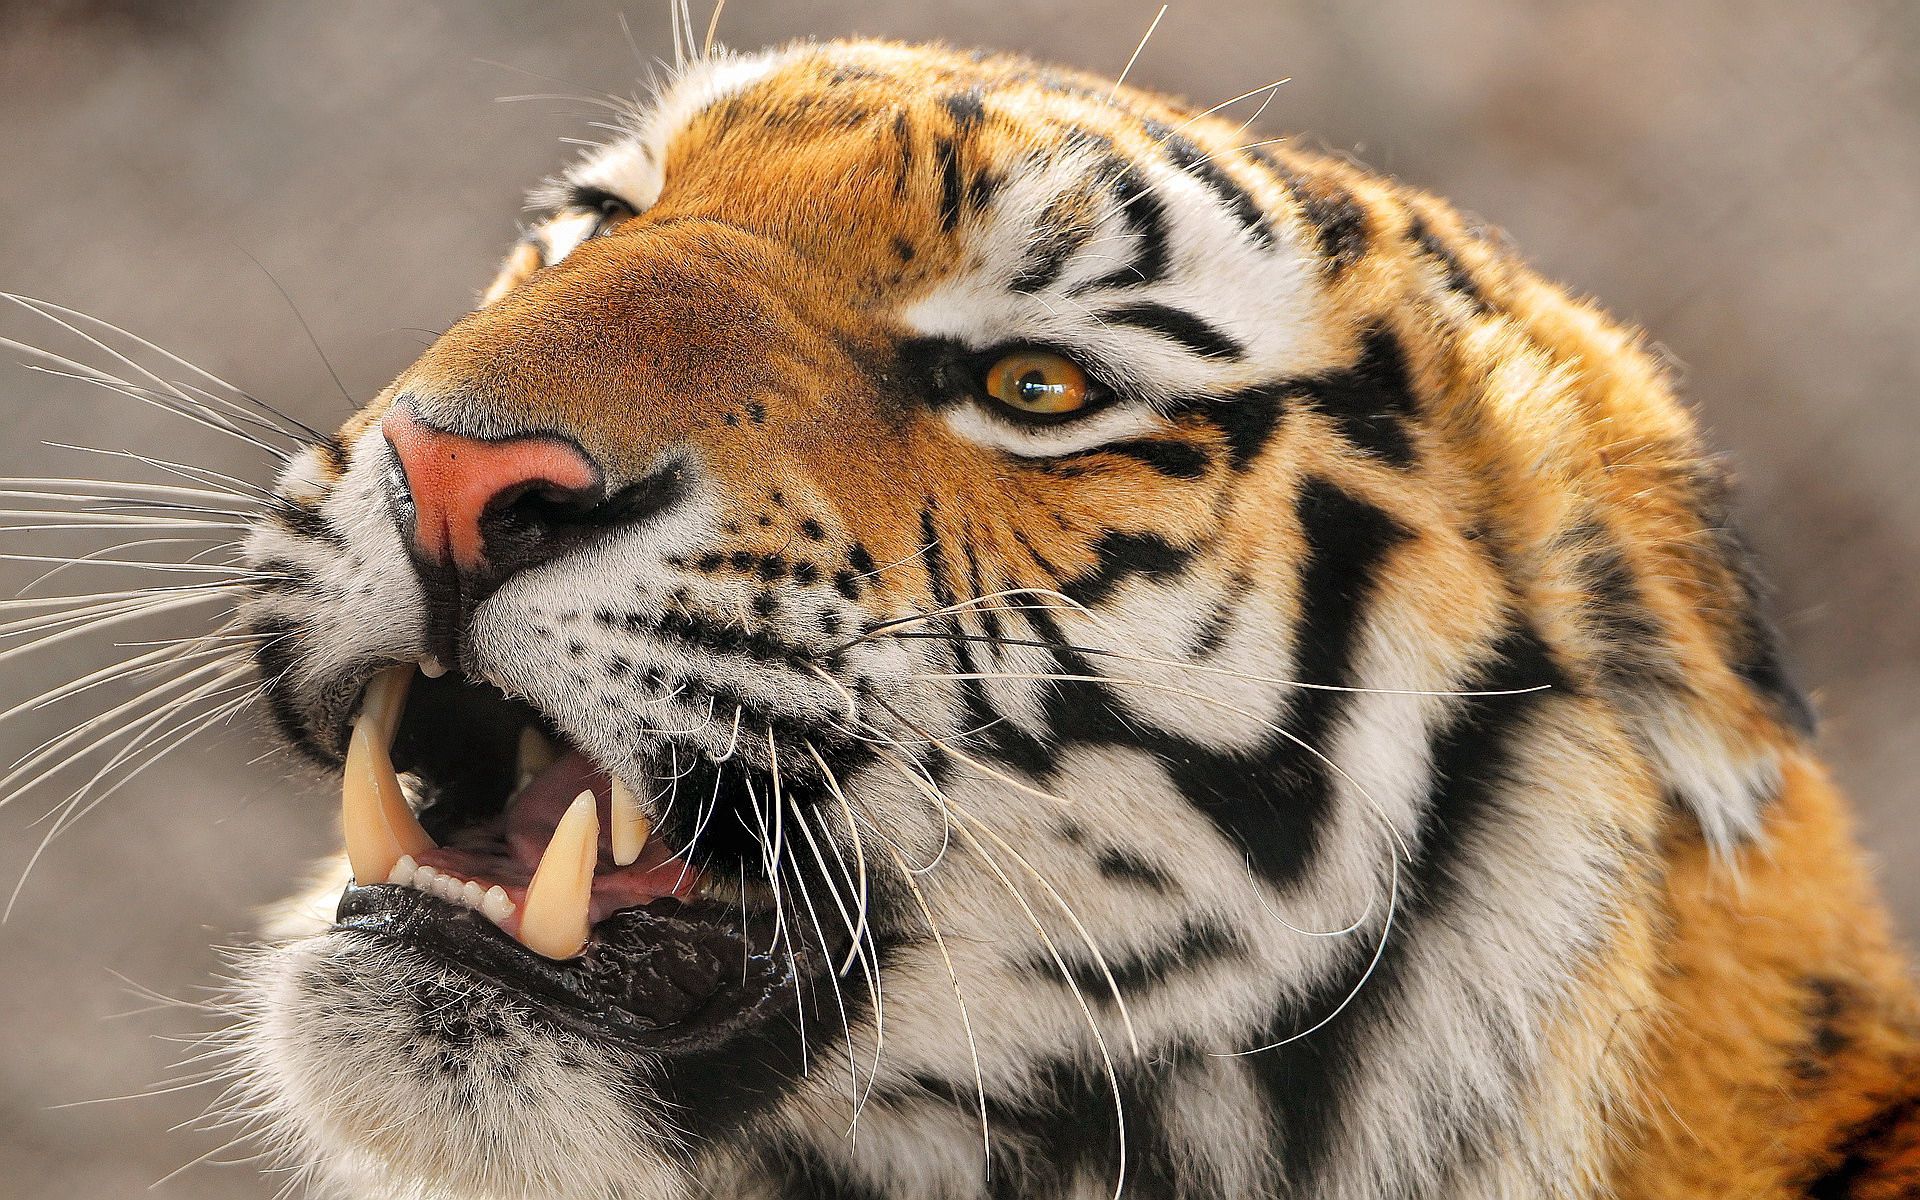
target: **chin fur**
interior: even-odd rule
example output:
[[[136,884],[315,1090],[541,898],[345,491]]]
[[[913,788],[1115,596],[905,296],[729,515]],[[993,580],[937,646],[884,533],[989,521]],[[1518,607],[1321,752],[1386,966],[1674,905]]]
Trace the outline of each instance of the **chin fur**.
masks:
[[[666,1109],[648,1090],[645,1057],[555,1027],[497,990],[413,952],[342,933],[322,933],[250,951],[238,965],[232,1001],[238,1020],[231,1036],[240,1083],[225,1105],[320,1197],[393,1197],[408,1200],[501,1200],[548,1195],[577,1200],[677,1200],[690,1192],[683,1150]]]

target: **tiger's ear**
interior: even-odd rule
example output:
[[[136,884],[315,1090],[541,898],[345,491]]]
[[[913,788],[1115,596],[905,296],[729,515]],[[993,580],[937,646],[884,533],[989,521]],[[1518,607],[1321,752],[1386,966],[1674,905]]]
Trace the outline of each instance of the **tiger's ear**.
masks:
[[[495,277],[481,295],[477,307],[487,307],[517,287],[544,264],[540,249],[531,241],[521,241],[509,253]]]

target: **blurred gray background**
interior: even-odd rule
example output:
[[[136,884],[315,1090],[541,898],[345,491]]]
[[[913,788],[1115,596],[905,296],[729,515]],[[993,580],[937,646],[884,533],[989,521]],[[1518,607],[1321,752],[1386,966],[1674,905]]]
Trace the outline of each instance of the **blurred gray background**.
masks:
[[[1684,366],[1687,391],[1718,443],[1740,462],[1745,518],[1775,581],[1795,657],[1824,711],[1826,751],[1859,803],[1866,837],[1908,933],[1920,931],[1920,834],[1910,817],[1920,703],[1920,512],[1915,315],[1920,308],[1920,4],[1888,2],[1523,4],[1496,0],[1184,0],[1170,10],[1131,78],[1209,104],[1288,75],[1253,137],[1296,133],[1439,192],[1508,231],[1540,267],[1647,326]],[[356,399],[370,396],[468,303],[513,235],[522,189],[570,155],[560,137],[593,135],[591,106],[563,101],[494,102],[504,94],[632,92],[641,57],[670,56],[665,3],[655,0],[501,3],[0,2],[0,288],[62,301],[142,333],[309,420],[328,426],[348,409],[274,281],[278,281]],[[333,795],[237,728],[183,750],[51,845],[0,935],[0,1197],[132,1197],[199,1156],[224,1159],[218,1135],[166,1129],[201,1110],[205,1090],[63,1107],[152,1088],[213,1019],[190,1008],[158,1006],[145,989],[192,1002],[219,967],[211,944],[232,941],[332,841]],[[854,32],[1008,47],[1110,73],[1124,64],[1158,3],[890,0],[872,4],[732,0],[721,21],[721,40],[737,46]],[[122,401],[23,370],[0,352],[0,474],[99,474],[115,465],[42,448],[44,439],[151,448],[260,479],[261,462]],[[104,649],[77,647],[29,661],[0,660],[0,708],[102,661]],[[59,790],[0,811],[0,893],[25,868]],[[174,1176],[157,1196],[267,1197],[279,1184],[208,1163]],[[9,761],[89,713],[81,706],[0,726]],[[51,338],[16,313],[0,318],[0,334]],[[7,595],[39,572],[16,563],[0,574]],[[8,549],[59,547],[7,533]]]

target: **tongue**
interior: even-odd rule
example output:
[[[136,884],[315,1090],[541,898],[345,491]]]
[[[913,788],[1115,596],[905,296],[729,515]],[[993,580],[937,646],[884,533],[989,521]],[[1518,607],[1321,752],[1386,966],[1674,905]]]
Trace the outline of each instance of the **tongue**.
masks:
[[[695,891],[699,875],[688,863],[674,856],[662,839],[649,839],[635,862],[623,867],[614,863],[610,841],[612,783],[608,775],[577,751],[569,751],[539,771],[511,800],[505,818],[505,855],[496,840],[488,854],[476,846],[427,849],[416,861],[486,886],[501,885],[516,905],[522,903],[526,889],[563,816],[583,791],[593,793],[599,815],[599,853],[592,885],[588,922],[596,923],[614,912],[668,896],[683,898]]]

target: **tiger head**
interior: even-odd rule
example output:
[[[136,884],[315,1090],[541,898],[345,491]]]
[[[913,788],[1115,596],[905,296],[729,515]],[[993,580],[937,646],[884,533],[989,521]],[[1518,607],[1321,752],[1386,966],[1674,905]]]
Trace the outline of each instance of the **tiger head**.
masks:
[[[1655,963],[1673,935],[1675,856],[1739,859],[1801,775],[1806,712],[1780,666],[1713,462],[1637,337],[1529,272],[1503,245],[1427,195],[1142,92],[1015,58],[845,41],[695,62],[615,136],[535,194],[539,212],[484,299],[354,418],[299,456],[247,550],[258,581],[245,607],[273,715],[289,741],[344,780],[345,856],[245,968],[242,1103],[350,1196],[1045,1195],[1574,1195],[1602,1174],[1663,1001]]]

